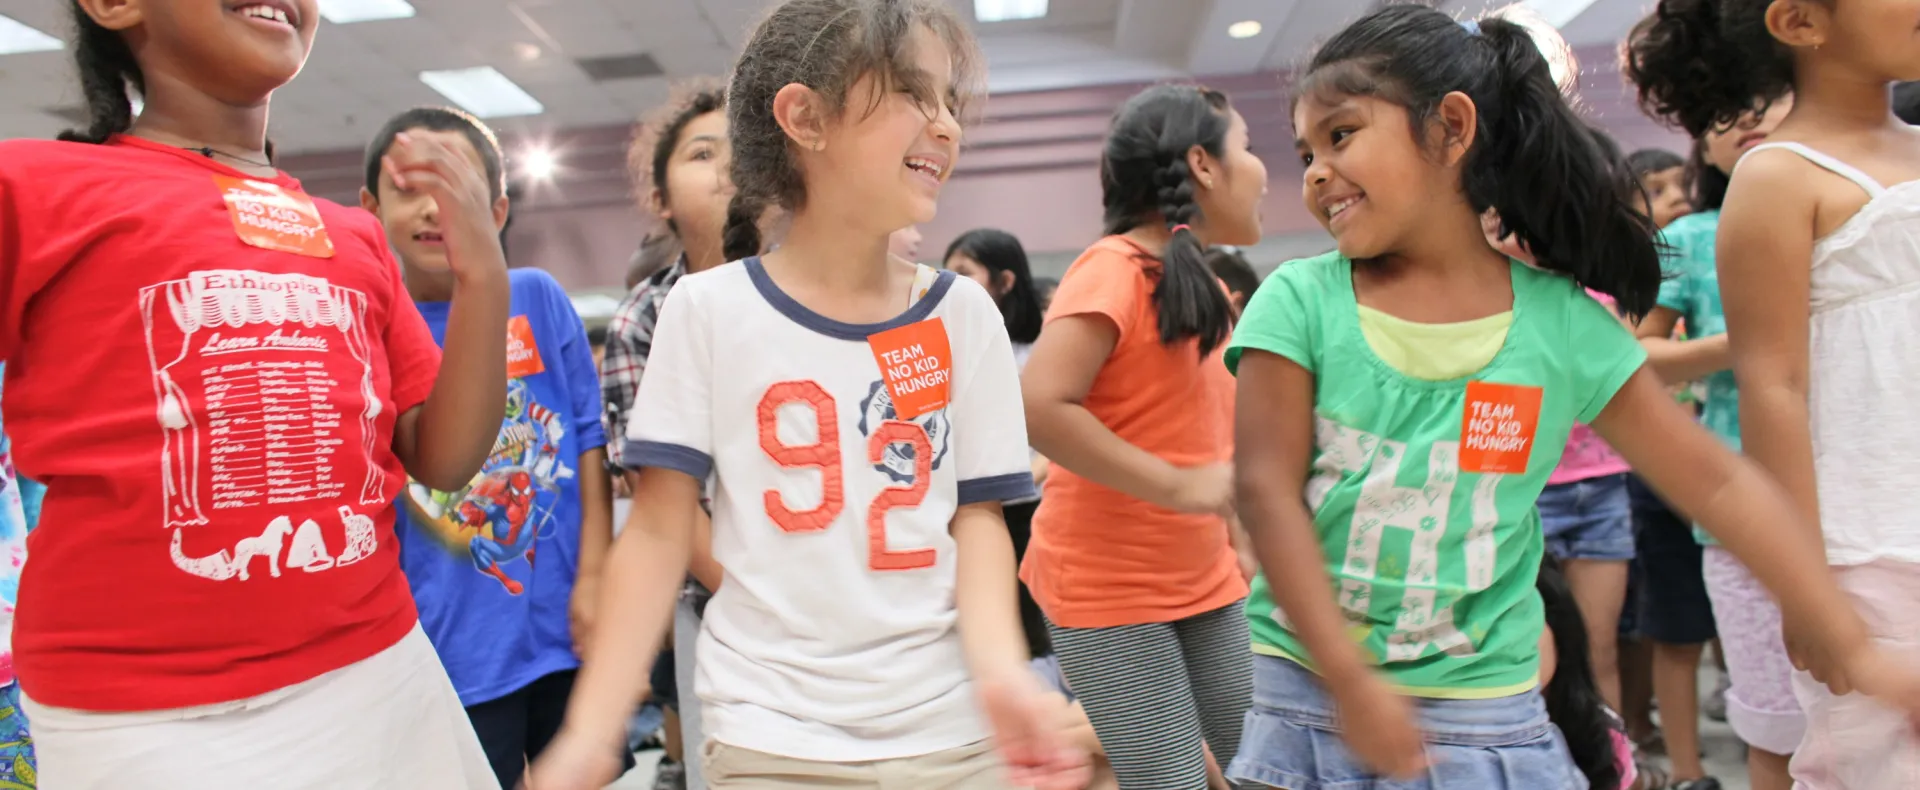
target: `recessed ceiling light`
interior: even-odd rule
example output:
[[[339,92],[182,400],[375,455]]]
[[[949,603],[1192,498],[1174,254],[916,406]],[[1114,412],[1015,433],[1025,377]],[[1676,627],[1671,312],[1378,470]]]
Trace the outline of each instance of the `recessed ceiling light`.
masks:
[[[64,44],[60,39],[4,15],[0,15],[0,55],[24,53],[57,51],[63,48]]]
[[[319,11],[323,18],[335,24],[345,24],[369,21],[410,18],[415,16],[416,9],[406,0],[319,0]]]
[[[528,177],[536,180],[545,181],[552,179],[558,168],[557,158],[551,150],[546,148],[537,147],[527,150],[523,155],[522,171]]]
[[[1259,35],[1263,28],[1262,23],[1256,20],[1246,20],[1231,24],[1227,31],[1229,36],[1236,39],[1245,39]]]
[[[974,0],[975,17],[978,22],[985,23],[1005,21],[1035,19],[1045,17],[1048,12],[1048,0]]]
[[[1578,17],[1598,0],[1526,0],[1525,6],[1539,14],[1550,25],[1556,28],[1564,27]]]
[[[478,67],[466,69],[425,71],[418,75],[423,82],[462,108],[480,118],[490,118],[535,115],[544,113],[544,106],[502,73],[491,67]]]

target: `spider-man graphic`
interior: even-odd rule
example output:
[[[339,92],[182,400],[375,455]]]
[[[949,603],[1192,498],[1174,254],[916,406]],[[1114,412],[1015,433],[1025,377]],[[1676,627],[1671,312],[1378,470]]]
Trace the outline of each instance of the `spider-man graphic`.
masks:
[[[506,576],[499,564],[525,556],[531,566],[534,553],[533,548],[537,530],[528,524],[534,505],[535,490],[531,476],[523,469],[513,469],[504,474],[489,475],[476,484],[461,502],[457,510],[462,526],[481,532],[472,538],[470,548],[475,567],[482,572],[499,580],[511,595],[520,595],[524,585]]]

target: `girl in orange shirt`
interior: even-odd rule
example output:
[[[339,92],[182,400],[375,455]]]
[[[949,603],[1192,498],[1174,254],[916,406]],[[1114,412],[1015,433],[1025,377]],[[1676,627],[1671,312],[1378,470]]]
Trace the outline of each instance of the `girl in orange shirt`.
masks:
[[[1264,164],[1248,150],[1247,125],[1222,93],[1191,86],[1164,85],[1148,89],[1125,103],[1114,120],[1101,163],[1107,233],[1066,272],[1022,381],[1031,440],[1054,464],[1021,573],[1045,612],[1065,679],[1082,702],[1122,788],[1205,788],[1205,745],[1225,764],[1235,755],[1251,693],[1250,636],[1241,605],[1248,591],[1230,535],[1232,380],[1215,354],[1230,331],[1232,311],[1225,291],[1205,267],[1202,254],[1209,244],[1249,245],[1260,240],[1258,205],[1267,185]]]

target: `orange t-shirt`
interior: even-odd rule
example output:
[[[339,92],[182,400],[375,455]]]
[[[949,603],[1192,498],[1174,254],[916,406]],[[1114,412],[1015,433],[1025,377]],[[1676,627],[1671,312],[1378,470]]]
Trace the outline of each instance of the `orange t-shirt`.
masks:
[[[1223,517],[1177,513],[1098,484],[1056,464],[1050,470],[1044,496],[1033,519],[1033,534],[1020,573],[1049,620],[1062,627],[1085,628],[1167,622],[1221,608],[1247,596]],[[1162,264],[1127,239],[1115,235],[1098,241],[1073,263],[1057,289],[1046,320],[1081,315],[1101,315],[1119,327],[1118,342],[1084,399],[1084,407],[1124,440],[1180,467],[1230,460],[1234,382],[1218,355],[1200,360],[1197,339],[1168,346],[1161,344],[1153,292]]]

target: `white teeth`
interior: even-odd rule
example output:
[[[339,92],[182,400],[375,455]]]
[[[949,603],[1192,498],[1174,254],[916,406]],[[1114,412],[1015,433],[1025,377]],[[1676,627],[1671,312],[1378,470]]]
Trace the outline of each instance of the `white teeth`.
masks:
[[[908,158],[905,163],[908,168],[926,172],[937,178],[943,173],[943,168],[939,165],[930,160],[919,158]]]
[[[1352,197],[1340,201],[1330,206],[1326,210],[1326,215],[1330,219],[1338,215],[1359,202],[1361,197]]]
[[[292,24],[285,12],[279,9],[266,6],[249,6],[238,10],[245,16],[271,20],[290,25]]]

